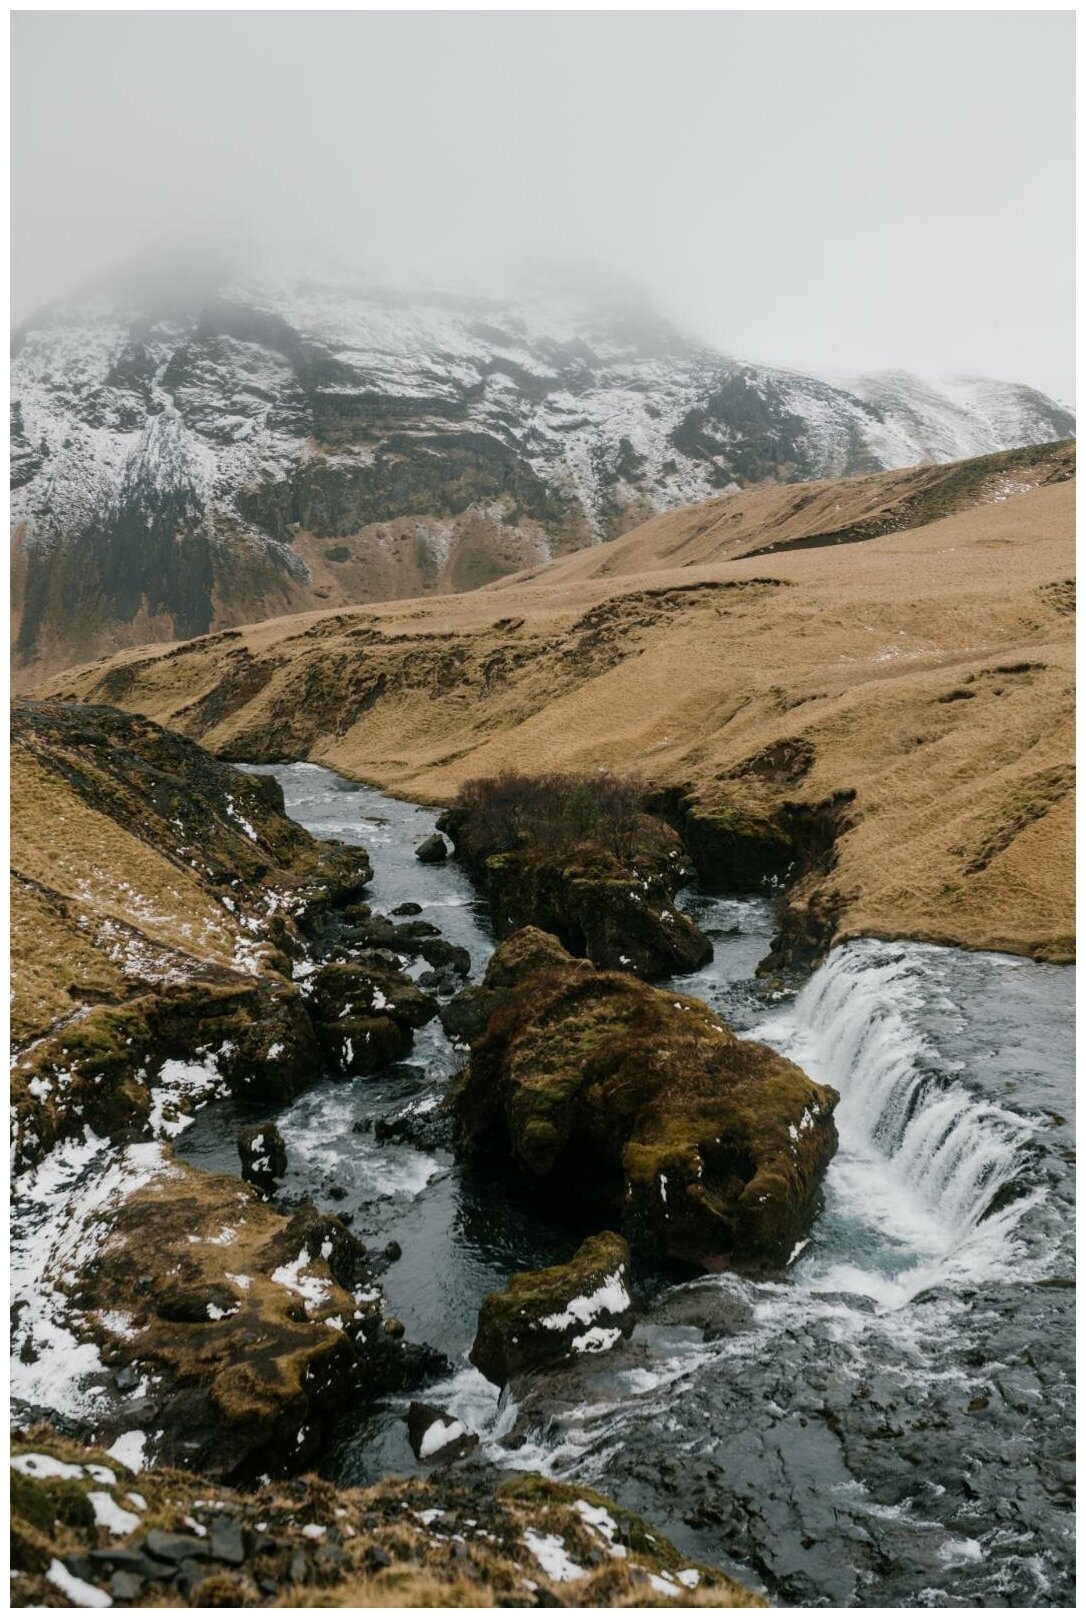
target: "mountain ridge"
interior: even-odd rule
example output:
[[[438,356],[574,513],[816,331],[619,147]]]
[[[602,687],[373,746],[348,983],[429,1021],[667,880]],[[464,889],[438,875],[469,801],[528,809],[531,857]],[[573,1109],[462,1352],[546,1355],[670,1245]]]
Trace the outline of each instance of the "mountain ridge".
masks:
[[[23,324],[16,337],[11,389],[16,661],[18,683],[122,645],[177,638],[313,606],[462,590],[615,536],[653,515],[736,486],[869,472],[1069,436],[1074,416],[1034,390],[1013,384],[960,381],[940,389],[898,372],[840,383],[732,360],[691,339],[630,296],[539,294],[516,302],[429,293],[421,296],[268,276],[229,281],[181,298],[138,291],[66,301]]]

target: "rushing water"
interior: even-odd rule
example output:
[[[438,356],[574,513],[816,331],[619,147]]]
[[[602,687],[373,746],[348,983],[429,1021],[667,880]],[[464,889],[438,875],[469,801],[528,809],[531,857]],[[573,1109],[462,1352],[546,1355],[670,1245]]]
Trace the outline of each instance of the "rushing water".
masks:
[[[577,1234],[488,1177],[456,1165],[448,1152],[375,1137],[373,1123],[432,1110],[458,1060],[436,1021],[418,1034],[412,1057],[370,1080],[320,1082],[279,1117],[291,1160],[286,1189],[346,1215],[371,1246],[395,1237],[404,1253],[383,1277],[388,1303],[412,1338],[446,1354],[451,1372],[425,1395],[470,1422],[494,1461],[598,1483],[656,1522],[685,1549],[762,1582],[776,1602],[815,1605],[1067,1605],[1071,1600],[1073,971],[1010,958],[903,943],[855,942],[835,951],[795,997],[775,995],[753,976],[773,928],[766,900],[688,894],[685,906],[715,940],[714,962],[682,985],[840,1091],[840,1149],[826,1176],[824,1208],[783,1282],[765,1284],[722,1275],[671,1287],[649,1277],[634,1338],[614,1353],[535,1378],[504,1400],[465,1362],[480,1300],[514,1271],[567,1258]],[[276,769],[291,813],[316,834],[364,842],[374,857],[373,905],[385,911],[409,900],[470,954],[477,975],[493,946],[485,911],[457,866],[422,866],[412,854],[434,816],[306,764]],[[415,1470],[397,1399],[345,1422],[332,1467],[346,1481]],[[232,1167],[234,1108],[227,1103],[205,1109],[178,1145],[206,1167]]]

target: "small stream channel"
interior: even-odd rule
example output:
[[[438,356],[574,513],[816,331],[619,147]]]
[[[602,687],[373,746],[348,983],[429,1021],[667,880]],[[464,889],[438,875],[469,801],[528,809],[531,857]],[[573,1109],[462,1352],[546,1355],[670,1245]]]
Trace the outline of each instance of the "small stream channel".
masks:
[[[824,1209],[782,1283],[718,1276],[680,1284],[644,1277],[638,1330],[619,1350],[531,1380],[505,1400],[466,1362],[480,1300],[517,1270],[566,1260],[579,1238],[555,1210],[527,1204],[513,1188],[456,1163],[448,1151],[374,1137],[375,1122],[433,1110],[460,1059],[436,1021],[418,1033],[411,1057],[370,1079],[321,1081],[278,1116],[291,1161],[283,1191],[348,1217],[370,1247],[396,1239],[404,1254],[382,1277],[389,1310],[449,1361],[449,1375],[424,1393],[478,1430],[492,1461],[596,1484],[647,1516],[685,1550],[761,1584],[775,1602],[796,1605],[1068,1605],[1073,1600],[1072,1483],[1073,1403],[1073,969],[915,944],[859,941],[836,950],[795,996],[776,994],[753,975],[774,929],[769,901],[688,892],[682,903],[715,941],[714,961],[681,985],[839,1090],[840,1149],[826,1176]],[[373,858],[372,906],[386,913],[408,900],[470,954],[477,978],[494,944],[484,906],[457,865],[422,866],[413,850],[433,826],[434,814],[302,763],[274,769],[290,814],[316,835],[364,843]],[[327,1469],[344,1483],[418,1471],[406,1438],[404,1395],[345,1419]],[[254,1117],[225,1100],[205,1107],[176,1147],[206,1169],[237,1170],[235,1127]]]

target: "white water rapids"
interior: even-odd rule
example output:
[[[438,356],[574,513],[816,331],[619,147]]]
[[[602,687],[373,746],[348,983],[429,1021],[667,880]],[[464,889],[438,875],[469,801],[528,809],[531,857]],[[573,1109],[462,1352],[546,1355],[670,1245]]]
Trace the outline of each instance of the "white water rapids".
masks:
[[[480,1300],[515,1272],[565,1260],[576,1241],[556,1210],[525,1204],[442,1149],[379,1136],[372,1120],[437,1105],[456,1060],[436,1021],[420,1031],[409,1060],[354,1086],[323,1080],[279,1117],[290,1156],[287,1189],[352,1216],[356,1232],[378,1251],[392,1237],[404,1250],[383,1279],[389,1306],[413,1339],[447,1355],[453,1373],[421,1395],[478,1432],[493,1463],[596,1484],[654,1522],[690,1555],[729,1565],[786,1605],[1063,1605],[1073,1588],[1067,1480],[1073,1404],[1072,1157],[1074,971],[1062,966],[903,942],[854,941],[834,951],[795,997],[774,993],[753,974],[775,926],[769,900],[687,893],[682,904],[715,941],[713,963],[679,982],[747,1036],[764,1039],[839,1093],[839,1149],[826,1174],[823,1206],[784,1277],[769,1282],[724,1275],[645,1287],[637,1329],[629,1343],[522,1383],[505,1399],[466,1362]],[[470,955],[478,979],[493,944],[484,908],[457,865],[420,866],[413,848],[433,828],[433,815],[305,764],[276,769],[291,813],[316,834],[363,841],[374,854],[373,904],[386,912],[409,899]],[[408,1395],[345,1418],[333,1474],[346,1483],[414,1469],[403,1420]],[[236,1121],[209,1107],[180,1139],[183,1152],[210,1168],[233,1168]]]

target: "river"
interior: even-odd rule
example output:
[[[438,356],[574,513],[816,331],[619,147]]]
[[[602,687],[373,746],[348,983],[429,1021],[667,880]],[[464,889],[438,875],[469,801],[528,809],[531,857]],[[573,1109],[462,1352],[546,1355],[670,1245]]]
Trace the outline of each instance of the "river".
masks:
[[[527,1205],[513,1186],[456,1163],[447,1148],[375,1136],[374,1123],[428,1118],[462,1057],[435,1022],[418,1033],[411,1057],[369,1080],[322,1080],[278,1116],[291,1161],[283,1189],[346,1216],[371,1247],[396,1239],[404,1252],[383,1277],[388,1305],[413,1339],[442,1351],[450,1372],[423,1395],[471,1424],[494,1462],[597,1484],[664,1530],[686,1551],[729,1568],[785,1605],[1064,1606],[1073,1602],[1073,969],[905,942],[856,941],[835,950],[795,994],[772,989],[753,975],[774,928],[769,900],[688,892],[681,902],[715,941],[714,961],[680,985],[841,1092],[838,1152],[826,1176],[823,1210],[783,1280],[642,1278],[637,1332],[616,1352],[538,1377],[506,1399],[466,1363],[480,1299],[514,1271],[567,1259],[578,1237],[556,1210]],[[435,815],[306,763],[274,768],[291,815],[316,835],[364,843],[373,858],[372,905],[386,912],[410,900],[482,969],[494,943],[485,907],[456,863],[426,867],[413,858]],[[418,1470],[406,1439],[404,1395],[345,1418],[328,1470],[343,1483]],[[251,1116],[227,1100],[204,1108],[176,1146],[200,1167],[236,1171],[235,1126]]]

